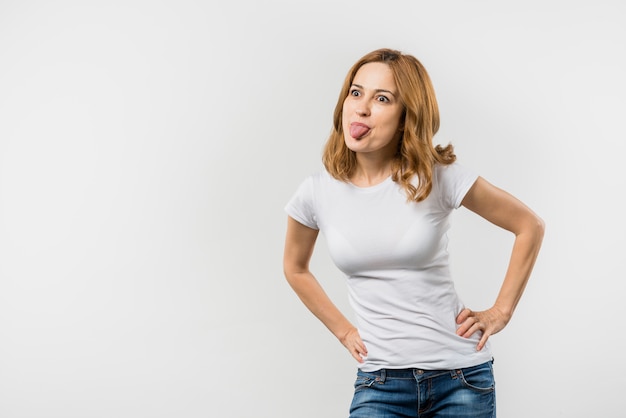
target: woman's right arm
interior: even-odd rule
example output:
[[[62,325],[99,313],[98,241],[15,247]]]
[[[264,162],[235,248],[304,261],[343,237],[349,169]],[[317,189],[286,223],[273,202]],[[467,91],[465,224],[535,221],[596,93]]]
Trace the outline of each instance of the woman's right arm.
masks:
[[[283,263],[285,277],[292,288],[305,305],[341,342],[358,362],[363,362],[363,356],[367,356],[367,351],[361,339],[357,330],[337,308],[332,302],[309,269],[309,264],[318,234],[318,230],[310,228],[298,222],[292,218],[288,217]]]

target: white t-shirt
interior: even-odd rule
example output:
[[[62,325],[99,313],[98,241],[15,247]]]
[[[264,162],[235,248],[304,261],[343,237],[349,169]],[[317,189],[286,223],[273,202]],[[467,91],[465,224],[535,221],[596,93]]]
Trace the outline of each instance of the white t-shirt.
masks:
[[[450,212],[459,207],[464,196],[476,180],[477,175],[455,162],[449,166],[435,165],[432,192],[423,202],[407,202],[405,191],[389,177],[380,184],[364,188],[334,179],[324,170],[305,178],[285,208],[287,214],[304,225],[314,229],[319,229],[326,239],[331,257],[338,268],[346,274],[350,302],[356,316],[359,333],[369,353],[360,367],[365,372],[386,368],[454,369],[473,366],[490,360],[492,356],[489,345],[477,352],[478,333],[468,339],[456,335],[455,317],[464,307],[455,290],[449,267],[447,246]]]

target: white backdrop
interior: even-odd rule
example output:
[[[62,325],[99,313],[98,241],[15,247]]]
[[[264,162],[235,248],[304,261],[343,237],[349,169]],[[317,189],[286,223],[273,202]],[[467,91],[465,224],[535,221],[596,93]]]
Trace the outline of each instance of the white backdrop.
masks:
[[[356,365],[346,351],[302,305],[283,278],[281,265],[286,218],[282,208],[301,180],[318,167],[340,85],[351,63],[374,48],[391,47],[416,55],[430,71],[441,104],[442,128],[435,142],[455,144],[460,161],[528,203],[547,223],[546,239],[533,276],[510,326],[493,338],[500,417],[618,417],[623,415],[626,345],[622,336],[626,223],[623,216],[626,73],[626,7],[622,1],[311,1],[28,1],[0,1],[0,418],[183,417],[290,418],[346,417]],[[462,209],[454,217],[450,249],[459,292],[470,308],[486,308],[494,300],[506,263],[512,238]],[[311,267],[338,305],[350,315],[342,275],[331,265],[321,239]]]

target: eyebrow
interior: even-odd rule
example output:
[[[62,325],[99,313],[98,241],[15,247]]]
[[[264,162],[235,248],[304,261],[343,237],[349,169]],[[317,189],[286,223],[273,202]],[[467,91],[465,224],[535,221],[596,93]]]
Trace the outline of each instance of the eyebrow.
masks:
[[[391,91],[384,89],[375,89],[374,91],[378,93],[385,92],[383,93],[388,93],[395,97],[397,96]],[[353,83],[352,86],[365,90],[363,86]]]

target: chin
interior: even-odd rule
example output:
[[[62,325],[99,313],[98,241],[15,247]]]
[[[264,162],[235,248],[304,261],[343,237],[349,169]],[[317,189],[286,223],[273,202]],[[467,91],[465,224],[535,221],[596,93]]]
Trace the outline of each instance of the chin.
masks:
[[[358,145],[360,145],[359,140],[350,137],[348,138],[344,138],[344,143],[349,150],[356,152],[360,150],[358,149],[362,148]]]

